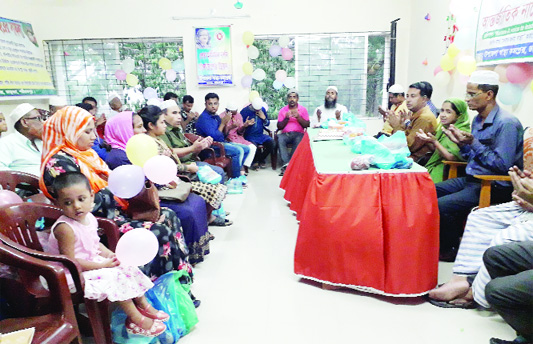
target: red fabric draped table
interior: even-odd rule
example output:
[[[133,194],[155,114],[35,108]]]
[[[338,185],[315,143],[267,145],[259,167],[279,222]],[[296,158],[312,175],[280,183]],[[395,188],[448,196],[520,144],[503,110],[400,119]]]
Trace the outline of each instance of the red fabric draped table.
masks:
[[[295,152],[279,186],[285,190],[285,197],[300,222],[294,258],[294,271],[298,276],[320,282],[389,296],[420,296],[434,288],[437,283],[439,244],[439,216],[435,187],[426,170],[415,164],[411,170],[382,170],[374,169],[358,172],[350,170],[349,163],[355,155],[341,140],[311,142],[308,135],[316,136],[317,130],[309,130]]]

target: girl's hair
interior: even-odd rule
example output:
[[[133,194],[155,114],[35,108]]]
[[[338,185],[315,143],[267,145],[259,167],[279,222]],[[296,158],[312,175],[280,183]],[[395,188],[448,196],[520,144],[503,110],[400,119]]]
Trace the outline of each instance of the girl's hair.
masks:
[[[449,101],[445,101],[445,103],[449,103],[450,104],[452,109],[456,114],[457,118],[458,117],[462,114],[460,112],[454,103]]]
[[[67,172],[60,175],[54,179],[52,186],[52,196],[57,199],[58,195],[58,191],[59,191],[77,184],[83,184],[91,192],[91,187],[89,181],[85,175],[79,172],[74,171],[72,172]]]
[[[162,114],[162,110],[157,106],[152,105],[148,105],[139,110],[138,114],[142,119],[144,128],[148,131],[150,130],[149,125],[149,123],[152,123],[155,127],[157,122]]]

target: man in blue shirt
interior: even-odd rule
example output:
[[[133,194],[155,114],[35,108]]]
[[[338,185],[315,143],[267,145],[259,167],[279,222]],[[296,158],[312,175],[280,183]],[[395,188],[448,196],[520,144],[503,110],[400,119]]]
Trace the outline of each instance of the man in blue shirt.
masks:
[[[253,125],[247,127],[244,133],[244,138],[256,145],[263,145],[264,149],[257,152],[253,163],[258,163],[260,168],[266,168],[265,162],[266,158],[273,150],[274,140],[268,135],[264,134],[264,128],[268,127],[270,123],[266,110],[259,101],[254,100],[254,102],[240,111],[243,118],[243,123],[250,119],[254,119],[255,121]]]
[[[225,116],[222,118],[217,115],[219,104],[219,98],[217,94],[213,93],[208,93],[205,97],[205,109],[199,117],[195,127],[198,135],[206,137],[211,136],[213,140],[224,144],[226,155],[232,159],[232,178],[236,178],[240,177],[243,163],[249,151],[248,147],[244,148],[244,147],[234,145],[225,141],[223,130],[224,127],[232,116]]]
[[[454,261],[459,239],[462,234],[464,221],[472,208],[478,205],[481,187],[480,180],[473,175],[507,175],[509,168],[515,165],[522,169],[523,161],[523,127],[517,118],[499,107],[496,102],[499,77],[497,73],[483,70],[472,73],[468,83],[465,99],[470,109],[479,113],[472,122],[472,134],[463,132],[451,125],[449,129],[443,131],[452,141],[459,145],[461,153],[467,162],[466,177],[452,179],[436,184],[437,193],[440,216],[440,244],[441,260]],[[494,182],[491,191],[491,203],[501,203],[510,201],[513,189],[510,182]]]

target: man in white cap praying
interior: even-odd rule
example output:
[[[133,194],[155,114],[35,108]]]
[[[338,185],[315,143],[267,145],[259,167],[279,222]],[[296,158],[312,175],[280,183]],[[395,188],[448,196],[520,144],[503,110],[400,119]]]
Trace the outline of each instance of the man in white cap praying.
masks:
[[[254,164],[257,163],[259,168],[266,168],[265,160],[272,151],[274,146],[274,141],[272,137],[264,133],[264,130],[267,129],[270,124],[264,102],[260,98],[256,98],[251,104],[241,110],[241,114],[244,122],[254,119],[253,124],[247,127],[244,132],[244,137],[247,141],[251,142],[257,146],[261,145],[263,149],[257,151],[255,157]]]
[[[113,92],[109,95],[108,99],[108,103],[111,109],[110,114],[106,117],[109,119],[113,117],[117,114],[121,112],[122,110],[123,105],[121,100],[119,96],[116,92]]]
[[[390,136],[392,134],[393,130],[392,126],[389,124],[388,117],[390,113],[398,114],[402,111],[408,111],[406,104],[405,97],[405,90],[403,86],[399,84],[394,84],[389,88],[388,93],[388,97],[390,105],[390,109],[386,110],[379,106],[378,109],[379,113],[383,116],[384,124],[382,130],[376,135],[376,139],[377,138],[382,135]]]
[[[62,97],[58,96],[53,96],[49,98],[49,104],[50,116],[52,115],[60,109],[68,105],[66,99]]]
[[[481,186],[480,180],[473,176],[478,175],[507,175],[510,168],[516,166],[521,169],[523,165],[523,126],[516,117],[499,107],[495,100],[498,92],[499,77],[496,72],[485,70],[473,72],[467,85],[465,99],[470,109],[479,113],[473,120],[471,133],[464,132],[451,125],[448,130],[443,129],[444,133],[459,146],[463,158],[467,160],[466,177],[450,179],[436,184],[436,188],[440,215],[440,242],[441,258],[447,258],[453,261],[463,230],[464,221],[472,208],[478,205]],[[491,184],[491,203],[502,203],[510,201],[513,188],[510,182],[498,181]]]
[[[343,114],[348,112],[347,108],[343,105],[337,103],[338,95],[338,90],[336,86],[328,86],[326,90],[326,96],[325,94],[324,104],[316,108],[314,114],[310,117],[311,127],[317,127],[331,119],[341,120]]]
[[[42,141],[43,119],[38,110],[32,105],[28,103],[19,104],[9,115],[9,122],[14,130],[11,134],[4,137],[0,140],[0,170],[8,170],[26,172],[38,176],[40,175],[41,154],[43,145]]]

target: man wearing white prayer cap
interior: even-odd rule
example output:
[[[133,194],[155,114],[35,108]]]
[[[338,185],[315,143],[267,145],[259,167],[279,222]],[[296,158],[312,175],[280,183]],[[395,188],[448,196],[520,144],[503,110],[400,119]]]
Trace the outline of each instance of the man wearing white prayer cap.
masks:
[[[313,114],[310,119],[311,125],[313,127],[317,127],[331,119],[341,120],[343,114],[348,112],[347,108],[343,105],[337,103],[338,95],[338,90],[336,86],[327,86],[324,104],[316,108]]]
[[[123,105],[119,95],[115,92],[112,92],[108,97],[108,103],[111,109],[110,113],[107,117],[107,119],[109,119],[113,117],[122,111],[122,109]]]
[[[50,116],[60,109],[68,105],[66,99],[62,97],[58,96],[53,96],[49,98],[49,104]]]
[[[157,98],[152,98],[148,100],[147,100],[146,104],[147,106],[151,105],[161,107],[161,106],[163,102],[162,102]]]
[[[376,139],[377,138],[382,135],[388,136],[392,135],[393,129],[388,120],[388,117],[390,113],[398,114],[402,111],[408,112],[406,104],[405,97],[405,90],[403,86],[399,84],[394,84],[389,88],[388,92],[388,96],[390,105],[390,109],[388,111],[384,109],[380,106],[378,108],[379,113],[383,116],[384,124],[382,130],[376,135]]]
[[[499,78],[498,74],[492,71],[481,70],[473,72],[467,84],[465,100],[470,110],[478,112],[471,125],[471,133],[462,132],[451,124],[448,130],[443,129],[444,133],[459,146],[463,158],[467,160],[466,177],[450,179],[436,184],[440,215],[440,243],[441,257],[453,260],[455,256],[463,230],[464,221],[472,208],[478,205],[481,186],[480,180],[473,176],[478,175],[507,175],[511,167],[517,166],[522,170],[523,162],[523,127],[519,120],[513,115],[499,107],[496,101],[498,90]],[[502,203],[511,201],[511,195],[513,188],[510,182],[500,181],[492,182],[491,197],[491,203]],[[490,220],[486,223],[495,221]]]
[[[41,154],[43,145],[42,141],[43,119],[38,110],[32,105],[28,103],[22,103],[15,108],[9,115],[9,122],[14,130],[11,134],[0,139],[0,170],[8,170],[26,172],[38,176],[40,175]]]

